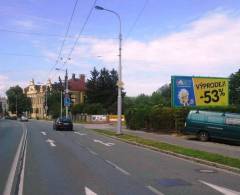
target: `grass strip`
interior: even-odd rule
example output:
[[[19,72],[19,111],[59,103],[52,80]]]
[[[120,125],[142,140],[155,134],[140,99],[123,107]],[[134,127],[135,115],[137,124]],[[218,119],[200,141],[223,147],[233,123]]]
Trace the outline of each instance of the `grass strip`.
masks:
[[[114,132],[113,132],[106,130],[92,129],[96,132],[105,135],[118,138],[124,141],[141,144],[147,146],[153,147],[160,150],[163,150],[191,157],[216,163],[240,169],[240,160],[239,158],[235,158],[229,157],[214,153],[212,153],[204,151],[192,149],[170,144],[162,142],[155,141],[148,139],[146,139],[133,135],[126,134],[118,135]]]

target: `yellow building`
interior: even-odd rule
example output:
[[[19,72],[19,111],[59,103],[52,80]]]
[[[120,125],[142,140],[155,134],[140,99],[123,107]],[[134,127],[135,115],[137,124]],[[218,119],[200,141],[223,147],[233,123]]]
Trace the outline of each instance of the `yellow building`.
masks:
[[[36,85],[33,79],[32,79],[28,87],[24,89],[25,94],[31,99],[32,106],[32,110],[31,117],[34,118],[44,118],[44,116],[46,116],[45,106],[46,92],[46,88],[47,86],[50,91],[52,89],[52,85],[50,80],[49,79],[47,85]]]
[[[34,118],[44,118],[47,116],[45,107],[46,105],[46,90],[47,88],[50,92],[52,90],[54,86],[52,85],[59,85],[57,84],[52,84],[50,80],[49,79],[47,85],[36,85],[33,79],[30,82],[29,86],[24,89],[24,93],[31,99],[32,106],[32,110],[31,117]],[[74,104],[84,103],[85,91],[85,75],[81,74],[80,73],[79,78],[75,78],[75,74],[72,74],[72,78],[68,80],[69,93],[72,99]]]

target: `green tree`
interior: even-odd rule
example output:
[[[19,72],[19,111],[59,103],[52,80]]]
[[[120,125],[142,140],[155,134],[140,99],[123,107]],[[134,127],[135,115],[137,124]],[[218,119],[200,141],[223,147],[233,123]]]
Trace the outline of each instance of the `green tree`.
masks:
[[[159,95],[162,97],[162,104],[165,106],[171,106],[171,84],[166,84],[162,86],[155,92],[160,94]]]
[[[97,104],[97,103],[102,105],[104,110],[105,110],[109,113],[116,113],[117,111],[117,103],[118,89],[117,84],[118,76],[117,71],[113,69],[110,71],[105,68],[104,68],[99,71],[95,68],[91,72],[91,76],[89,80],[88,78],[86,85],[87,89],[86,94],[86,103],[89,104]],[[124,97],[126,93],[122,92],[122,96]]]
[[[20,115],[24,112],[28,111],[28,112],[32,110],[31,103],[31,99],[26,96],[27,95],[23,93],[23,89],[20,86],[16,85],[18,86],[11,87],[7,90],[6,94],[8,99],[9,109],[12,113],[16,113],[16,109],[17,110],[17,114]]]
[[[48,114],[50,115],[54,118],[56,118],[60,116],[61,108],[61,88],[59,84],[54,84],[51,91],[48,90],[47,96],[48,106]]]
[[[230,99],[230,103],[234,105],[240,105],[240,68],[237,72],[230,75],[229,86],[229,90],[230,94],[229,95]]]

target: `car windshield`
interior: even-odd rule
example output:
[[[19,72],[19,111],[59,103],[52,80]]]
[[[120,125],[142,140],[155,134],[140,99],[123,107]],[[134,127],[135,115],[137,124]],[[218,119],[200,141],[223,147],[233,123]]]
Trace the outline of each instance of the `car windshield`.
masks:
[[[240,195],[240,0],[0,0],[0,195],[154,195],[210,195],[214,194]]]

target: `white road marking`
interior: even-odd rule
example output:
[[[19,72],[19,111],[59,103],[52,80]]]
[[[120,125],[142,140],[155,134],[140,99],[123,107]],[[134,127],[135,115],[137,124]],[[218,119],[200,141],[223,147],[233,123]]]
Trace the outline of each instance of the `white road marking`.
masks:
[[[46,142],[48,142],[52,147],[56,147],[57,146],[53,143],[56,141],[49,139],[47,139]]]
[[[41,133],[44,135],[47,135],[46,132],[42,131]]]
[[[198,181],[200,182],[216,190],[216,191],[220,192],[225,195],[240,195],[240,192],[235,191],[227,188],[215,185],[201,180]]]
[[[108,147],[115,145],[115,143],[109,143],[111,142],[104,143],[103,141],[94,139],[93,141],[97,143],[100,143]]]
[[[90,153],[94,155],[98,155],[98,154],[89,148],[86,149],[90,152]]]
[[[18,195],[23,195],[23,189],[24,181],[25,167],[26,156],[27,150],[27,140],[26,142],[24,154],[23,161],[23,166],[21,172],[20,181],[19,186],[19,190]]]
[[[88,134],[84,133],[74,132],[74,133],[79,135],[82,136],[86,135]]]
[[[108,160],[105,161],[121,172],[126,175],[130,175],[130,173],[118,166],[114,163]]]
[[[5,188],[4,189],[3,195],[10,195],[11,193],[14,180],[15,173],[17,168],[18,163],[21,152],[22,147],[25,140],[26,140],[27,130],[25,127],[24,130],[22,131],[24,131],[19,144],[17,150],[16,154],[15,154],[13,162],[11,166],[10,173],[9,173]],[[23,128],[23,125],[22,126]]]
[[[165,195],[163,193],[159,191],[155,188],[151,186],[146,186],[148,189],[157,195]]]
[[[85,187],[85,194],[88,195],[98,195],[96,193],[91,190],[87,187]]]

